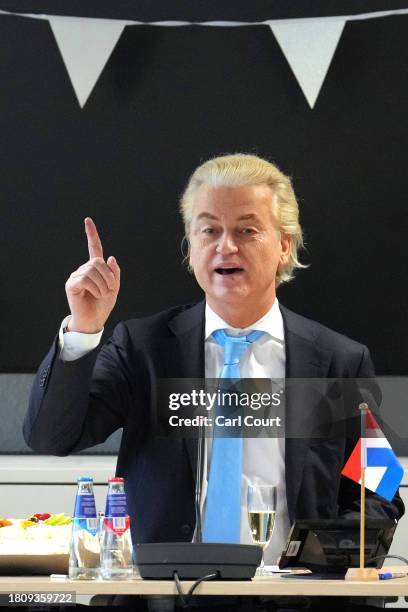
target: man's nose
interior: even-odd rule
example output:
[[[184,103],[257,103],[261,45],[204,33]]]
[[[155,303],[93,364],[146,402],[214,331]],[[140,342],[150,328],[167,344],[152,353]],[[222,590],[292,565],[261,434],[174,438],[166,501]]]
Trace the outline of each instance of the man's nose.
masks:
[[[231,234],[227,233],[228,232],[223,232],[219,239],[216,249],[218,253],[225,254],[234,253],[238,251],[238,248]]]

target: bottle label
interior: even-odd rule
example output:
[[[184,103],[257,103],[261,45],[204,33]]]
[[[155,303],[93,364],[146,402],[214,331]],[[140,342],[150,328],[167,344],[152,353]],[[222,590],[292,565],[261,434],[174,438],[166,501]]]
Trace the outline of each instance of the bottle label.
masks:
[[[124,534],[130,527],[130,520],[129,516],[124,516],[120,517],[104,517],[104,525],[105,529],[109,530],[116,534],[120,536]]]
[[[78,530],[84,530],[88,532],[93,536],[96,536],[98,529],[98,519],[94,517],[90,518],[83,518],[73,517],[73,530],[77,531]]]
[[[88,494],[79,494],[76,498],[74,513],[74,517],[80,519],[96,518],[96,509],[94,495]]]
[[[126,494],[122,493],[117,494],[108,494],[106,503],[105,516],[110,517],[126,517],[128,514],[127,507]]]

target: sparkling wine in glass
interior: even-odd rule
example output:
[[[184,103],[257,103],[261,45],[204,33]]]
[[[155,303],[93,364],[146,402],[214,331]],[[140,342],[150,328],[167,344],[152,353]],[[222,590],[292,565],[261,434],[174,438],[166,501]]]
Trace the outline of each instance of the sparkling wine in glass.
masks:
[[[264,550],[271,540],[276,516],[276,498],[277,494],[276,487],[271,485],[248,485],[247,504],[248,519],[253,541],[258,545],[262,546],[263,550],[261,565],[259,569],[259,574],[263,575],[264,559]]]

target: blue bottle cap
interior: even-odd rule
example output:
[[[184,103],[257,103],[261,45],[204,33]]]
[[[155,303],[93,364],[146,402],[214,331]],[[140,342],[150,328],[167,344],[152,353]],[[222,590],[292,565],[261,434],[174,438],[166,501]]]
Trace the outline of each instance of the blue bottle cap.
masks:
[[[93,477],[83,476],[82,476],[77,479],[79,483],[80,482],[93,482]]]

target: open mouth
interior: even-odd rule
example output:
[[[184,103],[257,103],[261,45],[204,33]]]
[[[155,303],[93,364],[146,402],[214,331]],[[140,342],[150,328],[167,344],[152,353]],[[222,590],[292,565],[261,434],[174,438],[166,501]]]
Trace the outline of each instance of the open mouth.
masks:
[[[233,267],[235,268],[216,268],[215,271],[216,272],[219,274],[224,275],[230,275],[238,272],[242,272],[244,270],[241,268]]]

